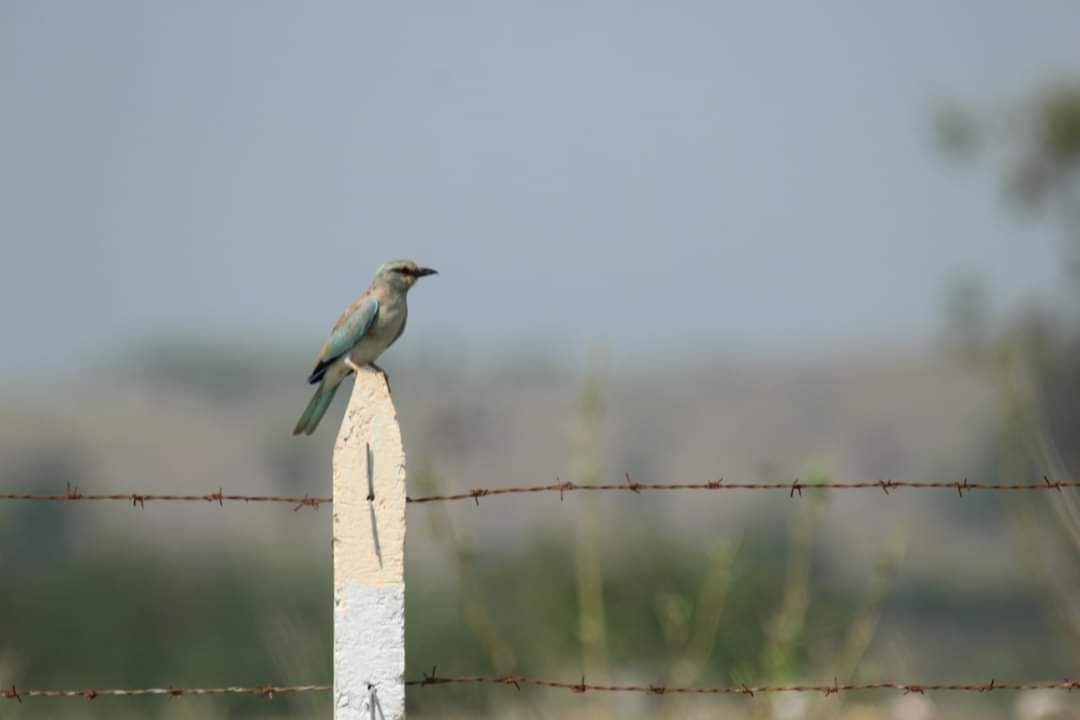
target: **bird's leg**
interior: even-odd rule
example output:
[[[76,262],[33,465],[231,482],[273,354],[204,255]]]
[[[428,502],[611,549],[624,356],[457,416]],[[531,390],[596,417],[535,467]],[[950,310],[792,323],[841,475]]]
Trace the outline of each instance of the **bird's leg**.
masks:
[[[352,361],[351,357],[346,356],[344,360],[344,364],[351,370],[359,375],[361,368],[357,364]]]
[[[387,385],[388,391],[391,391],[389,377],[385,370],[373,362],[367,364],[373,369],[380,373],[383,377]]]

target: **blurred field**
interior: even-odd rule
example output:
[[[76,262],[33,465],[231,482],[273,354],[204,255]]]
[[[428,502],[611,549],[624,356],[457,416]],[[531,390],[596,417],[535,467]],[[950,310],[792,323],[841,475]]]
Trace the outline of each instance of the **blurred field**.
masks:
[[[514,497],[409,508],[407,633],[409,676],[418,677],[435,665],[441,674],[521,673],[569,680],[685,684],[860,681],[1049,680],[1076,669],[1077,655],[1056,627],[1038,578],[1013,537],[1021,512],[1044,516],[1048,498],[971,496],[924,492],[814,494],[752,493]],[[520,357],[466,370],[424,366],[391,367],[409,457],[411,493],[550,482],[557,476],[577,482],[618,481],[626,470],[639,481],[744,481],[920,479],[995,481],[994,469],[979,463],[980,444],[994,425],[987,379],[928,351],[924,356],[887,353],[770,367],[704,359],[664,368],[621,367],[601,357],[580,370]],[[9,503],[0,508],[1,635],[0,675],[23,687],[149,686],[328,682],[331,674],[329,512],[252,506],[38,506]],[[234,375],[230,361],[211,351],[162,346],[95,372],[94,379],[4,390],[0,455],[6,485],[29,491],[62,491],[67,482],[86,492],[232,492],[329,495],[329,453],[343,400],[312,440],[287,435],[305,388],[287,381],[288,354],[227,394],[218,386]],[[438,687],[410,691],[410,712],[419,717],[716,717],[929,717],[921,702],[951,717],[1014,717],[1016,696],[905,698],[884,695],[759,699],[580,696],[532,690]],[[3,707],[15,717],[245,717],[326,716],[328,697],[158,700],[37,701]]]

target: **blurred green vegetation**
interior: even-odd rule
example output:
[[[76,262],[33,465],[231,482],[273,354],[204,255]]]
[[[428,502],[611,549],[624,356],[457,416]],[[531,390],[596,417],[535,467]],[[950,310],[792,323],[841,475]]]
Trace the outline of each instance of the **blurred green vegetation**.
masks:
[[[961,158],[996,161],[1009,198],[1034,215],[1048,221],[1060,236],[1059,255],[1063,275],[1072,285],[1072,296],[1041,304],[1030,303],[992,329],[988,290],[970,276],[951,287],[948,308],[950,349],[968,365],[985,373],[994,386],[999,422],[987,432],[980,463],[986,476],[1006,483],[1018,478],[1076,481],[1080,476],[1080,314],[1077,310],[1080,293],[1080,83],[1052,85],[1003,112],[990,113],[955,107],[940,115],[938,127],[943,146]],[[1041,598],[1069,652],[1069,667],[1074,673],[1080,666],[1080,570],[1075,558],[1080,551],[1080,493],[1069,489],[1039,505],[997,503],[999,513],[1007,516],[1013,542],[1023,556]]]
[[[895,538],[882,538],[880,561],[860,592],[824,574],[820,548],[811,536],[829,499],[796,505],[788,527],[762,527],[735,545],[715,537],[679,541],[659,526],[640,526],[613,545],[597,547],[598,581],[604,587],[605,651],[612,678],[707,684],[884,679],[878,666],[858,662],[872,642],[876,618],[883,613],[904,624],[939,624],[945,641],[962,637],[966,654],[988,658],[1001,677],[1057,677],[1066,649],[1046,644],[1053,634],[1035,598],[1022,590],[962,590],[928,586],[888,593],[899,557]],[[246,684],[327,682],[331,676],[331,585],[329,555],[275,559],[274,553],[214,554],[168,558],[112,542],[83,555],[72,550],[20,558],[17,571],[6,574],[0,607],[3,622],[0,666],[17,686],[85,687]],[[580,677],[584,648],[573,542],[542,534],[518,554],[451,542],[445,548],[459,572],[445,577],[411,564],[407,580],[407,675],[417,678],[435,666],[440,674],[523,673],[572,680]],[[257,698],[36,700],[4,705],[4,717],[327,717],[330,709],[327,693]],[[409,711],[419,717],[498,715],[507,707],[544,707],[554,699],[540,690],[443,686],[410,690]],[[1014,642],[1006,651],[985,630],[1007,617]],[[652,707],[664,717],[679,717],[679,698],[666,698]],[[937,668],[928,660],[925,671],[967,678],[955,668]],[[766,712],[772,699],[762,698],[747,706]],[[830,698],[824,718],[846,700]]]
[[[189,686],[258,685],[284,678],[297,682],[325,682],[331,674],[330,573],[329,556],[301,564],[275,562],[272,554],[242,558],[200,550],[192,557],[181,552],[166,558],[116,540],[85,553],[69,547],[63,552],[22,553],[8,563],[0,599],[0,674],[18,687],[75,688]],[[329,698],[318,694],[277,696],[270,705],[260,697],[190,698],[171,702],[156,698],[77,700],[26,700],[21,704],[4,702],[3,716],[17,718],[66,717],[203,717],[304,716],[329,716]]]

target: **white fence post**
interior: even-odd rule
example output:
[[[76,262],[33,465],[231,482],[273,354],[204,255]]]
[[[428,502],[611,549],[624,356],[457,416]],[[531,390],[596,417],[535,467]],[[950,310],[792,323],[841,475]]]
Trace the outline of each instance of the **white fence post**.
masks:
[[[334,720],[398,720],[405,717],[404,585],[404,553],[406,492],[405,456],[396,414],[385,379],[374,371],[358,374],[334,450],[333,465],[334,656]]]

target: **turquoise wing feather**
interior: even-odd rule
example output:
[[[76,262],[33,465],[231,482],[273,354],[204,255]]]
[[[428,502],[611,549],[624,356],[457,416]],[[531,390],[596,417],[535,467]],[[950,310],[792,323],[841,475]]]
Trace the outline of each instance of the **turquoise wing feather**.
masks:
[[[328,368],[333,362],[348,352],[361,340],[376,318],[379,307],[378,299],[370,297],[357,302],[349,308],[340,318],[318,357],[318,363],[307,380],[313,384],[320,381]]]

